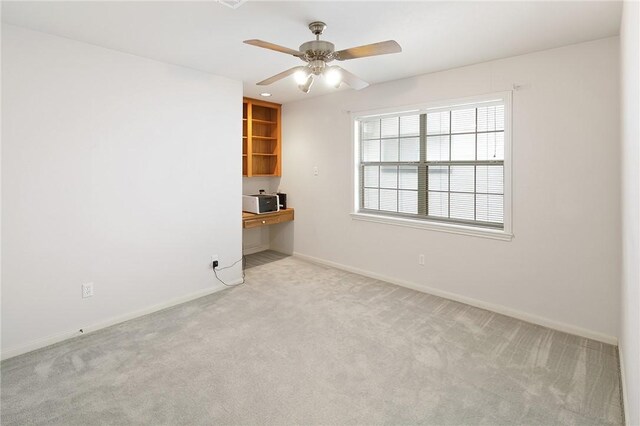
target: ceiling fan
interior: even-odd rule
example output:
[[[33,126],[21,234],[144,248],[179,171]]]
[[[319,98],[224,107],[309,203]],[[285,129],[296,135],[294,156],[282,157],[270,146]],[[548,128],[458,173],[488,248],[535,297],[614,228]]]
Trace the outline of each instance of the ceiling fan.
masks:
[[[318,21],[309,24],[309,28],[317,39],[301,44],[299,51],[257,39],[245,40],[244,43],[292,55],[308,63],[307,65],[294,67],[257,83],[257,85],[269,85],[286,77],[293,74],[298,86],[304,93],[308,93],[314,80],[314,76],[323,76],[329,85],[339,88],[342,82],[357,90],[367,87],[368,83],[346,70],[336,65],[330,66],[326,64],[334,60],[341,61],[365,57],[402,52],[401,46],[395,41],[391,40],[335,51],[333,43],[324,40],[320,40],[320,36],[326,28],[326,23]]]

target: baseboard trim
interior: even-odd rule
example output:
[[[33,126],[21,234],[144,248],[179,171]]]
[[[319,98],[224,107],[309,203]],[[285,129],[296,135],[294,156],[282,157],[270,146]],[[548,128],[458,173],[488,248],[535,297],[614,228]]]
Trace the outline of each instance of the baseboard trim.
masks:
[[[625,371],[625,363],[623,353],[623,342],[619,342],[618,347],[618,353],[620,372],[620,377],[622,392],[622,402],[623,408],[624,422],[626,426],[631,426],[629,418],[628,408],[627,389]]]
[[[84,335],[130,320],[146,315],[218,292],[227,288],[222,285],[201,290],[129,313],[115,317],[110,318],[88,326],[80,326],[73,330],[34,340],[25,344],[4,350],[0,353],[0,360],[5,360],[70,339]],[[238,284],[242,282],[241,278],[228,283],[231,285]],[[82,333],[78,330],[83,329]]]
[[[295,251],[292,256],[314,263],[334,267],[343,270],[394,284],[400,286],[452,300],[515,318],[524,321],[571,334],[595,340],[612,345],[617,345],[618,341],[616,337],[557,321],[545,318],[525,312],[506,307],[506,306],[494,304],[477,299],[453,293],[412,282],[402,280],[327,260],[303,254]]]

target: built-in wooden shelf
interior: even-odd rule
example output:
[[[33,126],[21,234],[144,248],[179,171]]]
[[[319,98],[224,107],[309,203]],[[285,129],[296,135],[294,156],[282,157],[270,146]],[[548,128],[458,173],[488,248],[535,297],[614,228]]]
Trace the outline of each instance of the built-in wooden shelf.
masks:
[[[243,151],[242,162],[243,176],[281,176],[281,105],[251,98],[243,98]]]

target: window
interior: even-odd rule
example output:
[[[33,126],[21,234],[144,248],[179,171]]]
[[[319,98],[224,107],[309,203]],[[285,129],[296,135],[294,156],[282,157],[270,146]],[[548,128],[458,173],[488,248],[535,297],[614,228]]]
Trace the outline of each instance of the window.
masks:
[[[500,94],[461,102],[452,102],[447,105],[429,106],[411,111],[376,114],[362,114],[355,116],[356,142],[356,212],[362,215],[398,219],[398,223],[436,223],[440,228],[448,226],[461,230],[468,228],[506,233],[510,233],[509,202],[509,127],[510,94]]]

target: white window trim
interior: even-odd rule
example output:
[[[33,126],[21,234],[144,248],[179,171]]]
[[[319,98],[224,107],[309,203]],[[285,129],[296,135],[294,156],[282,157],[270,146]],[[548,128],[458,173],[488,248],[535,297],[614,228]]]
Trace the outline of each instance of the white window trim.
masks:
[[[501,240],[510,242],[514,236],[512,218],[512,191],[513,187],[512,168],[512,91],[506,91],[456,99],[431,102],[424,104],[355,112],[351,112],[352,132],[351,184],[352,192],[352,210],[350,214],[353,220],[358,220],[391,225],[415,228]],[[425,112],[433,112],[444,108],[461,107],[465,105],[491,101],[492,100],[499,100],[505,104],[505,124],[504,133],[505,137],[504,168],[504,212],[503,229],[484,228],[479,226],[470,226],[424,219],[418,219],[398,217],[359,211],[359,184],[360,180],[359,171],[360,160],[359,129],[359,120],[370,116],[424,113]]]

